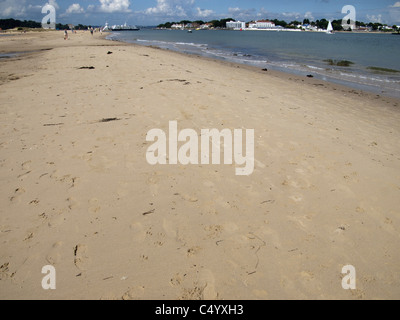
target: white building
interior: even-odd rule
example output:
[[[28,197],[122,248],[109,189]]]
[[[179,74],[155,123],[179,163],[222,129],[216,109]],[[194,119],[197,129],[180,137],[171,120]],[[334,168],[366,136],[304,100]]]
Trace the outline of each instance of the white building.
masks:
[[[171,29],[183,29],[184,27],[184,25],[182,24],[173,24],[171,27]]]
[[[200,29],[204,30],[211,29],[212,28],[212,24],[208,23],[206,23],[202,25],[201,24]]]
[[[249,24],[249,28],[252,29],[266,29],[275,28],[275,23],[271,21],[267,20],[257,20],[259,21],[251,22]]]
[[[231,29],[245,29],[246,27],[246,23],[244,22],[238,21],[234,22],[236,21],[228,21],[230,22],[226,22],[226,28]]]

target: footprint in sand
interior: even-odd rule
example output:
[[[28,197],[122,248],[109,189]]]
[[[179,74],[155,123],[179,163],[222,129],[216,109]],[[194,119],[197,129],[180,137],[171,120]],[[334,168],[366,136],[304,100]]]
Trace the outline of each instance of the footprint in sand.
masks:
[[[223,199],[224,198],[220,196],[215,199],[215,203],[221,206],[222,208],[229,209],[231,208],[231,206],[228,202]]]
[[[145,287],[141,286],[137,286],[139,287],[130,288],[123,294],[122,299],[123,300],[137,300],[143,298],[143,297],[145,293]]]
[[[265,226],[262,227],[262,238],[264,239],[275,248],[280,248],[282,247],[281,238],[281,234],[273,228],[269,227],[269,223],[266,219],[266,221],[264,221]]]
[[[167,237],[175,239],[177,238],[177,228],[175,224],[169,220],[165,219],[163,221],[163,229],[167,236]]]
[[[117,195],[119,199],[122,199],[130,195],[129,184],[130,183],[124,182],[120,182],[117,191]]]
[[[139,243],[144,242],[144,241],[146,237],[146,232],[144,229],[143,225],[140,223],[135,222],[130,225],[130,228],[133,234],[132,239],[135,243]]]
[[[32,161],[28,160],[30,161],[27,161],[23,163],[22,162],[21,168],[22,166],[22,170],[27,171],[25,170],[29,170],[31,169],[31,165]]]
[[[171,286],[175,287],[180,286],[183,281],[183,277],[178,273],[176,274],[171,278],[170,282]]]
[[[303,200],[303,196],[299,194],[295,194],[297,195],[293,195],[288,198],[292,200],[295,202],[301,202]]]
[[[158,195],[158,190],[159,186],[158,185],[159,181],[159,177],[155,176],[151,176],[153,177],[149,177],[147,181],[147,184],[150,190],[150,193],[154,196]],[[157,175],[157,173],[154,174]]]
[[[216,185],[212,182],[207,180],[206,179],[203,183],[204,186],[208,188],[212,188]]]
[[[230,233],[234,233],[239,230],[239,228],[236,223],[230,222],[226,222],[228,223],[225,223],[222,227],[221,231],[224,231]]]
[[[205,300],[213,300],[218,299],[218,294],[215,287],[215,278],[213,273],[211,270],[205,269],[206,270],[202,270],[199,276],[199,285],[204,288],[203,291],[203,297],[201,297]]]
[[[88,160],[88,164],[94,171],[99,172],[103,172],[109,169],[113,168],[117,166],[117,161],[112,160],[105,156],[101,156],[93,158],[89,161]]]
[[[215,239],[216,238],[220,236],[220,235],[223,231],[223,226],[219,225],[211,225],[204,227],[204,229],[207,233],[207,238]]]
[[[78,244],[74,249],[74,263],[77,268],[82,271],[88,270],[87,269],[90,263],[90,260],[88,256],[88,249],[86,245]]]
[[[50,220],[48,223],[48,226],[51,227],[55,227],[60,226],[65,223],[66,219],[65,212],[66,214],[65,209],[60,209],[62,210],[58,210],[54,215],[51,215]],[[50,218],[49,217],[49,216],[45,214],[46,219]]]
[[[197,255],[202,249],[201,247],[195,246],[196,247],[189,248],[187,251],[187,257],[191,257]]]
[[[180,300],[202,300],[203,298],[203,294],[204,288],[201,287],[196,283],[195,282],[192,288],[183,288],[183,290],[182,295],[177,299]]]
[[[72,197],[70,197],[65,201],[67,201],[69,210],[73,210],[74,209],[78,206],[78,202]]]
[[[51,265],[56,265],[60,262],[61,258],[61,252],[63,244],[60,240],[59,242],[54,243],[49,253],[46,257],[46,261]]]
[[[90,213],[98,213],[96,212],[100,211],[101,207],[99,205],[99,200],[97,198],[93,198],[89,200],[89,205],[90,205],[89,209],[88,209]]]
[[[205,269],[200,272],[199,276],[198,281],[194,282],[191,288],[182,288],[182,294],[179,298],[179,300],[214,300],[218,299],[218,294],[215,287],[215,279],[214,275],[211,270]],[[178,274],[171,281],[172,286],[181,286],[182,279]]]
[[[257,299],[261,299],[265,300],[269,298],[268,292],[266,290],[258,289],[254,289],[252,292],[252,293]]]
[[[14,203],[19,202],[20,202],[20,197],[25,193],[25,189],[21,188],[17,188],[14,192],[13,196],[10,197],[10,201]]]
[[[182,195],[182,199],[186,201],[194,203],[198,201],[198,198],[193,196],[187,195]]]

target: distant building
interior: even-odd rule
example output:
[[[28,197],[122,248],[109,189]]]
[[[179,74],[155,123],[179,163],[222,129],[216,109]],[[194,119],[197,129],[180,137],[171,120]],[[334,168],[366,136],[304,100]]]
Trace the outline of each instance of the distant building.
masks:
[[[170,27],[173,29],[183,29],[184,27],[184,25],[182,24],[174,24]]]
[[[310,31],[322,31],[322,29],[318,29],[318,27],[316,26],[314,26],[310,24],[303,24],[302,27],[303,30]]]
[[[204,30],[212,28],[214,26],[210,23],[206,23],[202,25],[201,24],[200,29],[202,29]]]
[[[275,23],[271,21],[267,20],[257,20],[259,21],[251,22],[249,24],[249,28],[252,29],[266,29],[275,28]]]
[[[246,27],[246,23],[244,22],[238,21],[234,22],[236,21],[228,21],[230,22],[226,22],[226,28],[229,29],[237,29],[235,30],[241,29],[245,29]]]

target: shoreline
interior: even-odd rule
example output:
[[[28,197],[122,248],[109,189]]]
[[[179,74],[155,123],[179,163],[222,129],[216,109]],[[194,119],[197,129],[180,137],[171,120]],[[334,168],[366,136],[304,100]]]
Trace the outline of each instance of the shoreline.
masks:
[[[400,124],[399,100],[293,75],[155,48],[101,39],[83,33],[75,35],[67,42],[61,33],[21,36],[15,41],[0,38],[2,49],[48,49],[0,61],[0,122],[0,239],[2,246],[0,253],[0,298],[8,300],[21,299],[191,300],[316,299],[397,299],[400,294],[399,210],[400,202]],[[146,140],[147,132],[156,128],[168,132],[169,121],[176,121],[179,129],[255,129],[255,168],[251,176],[235,176],[235,165],[150,165],[145,158],[151,143]],[[57,273],[57,290],[43,290],[41,269],[47,265],[55,266]],[[342,289],[342,267],[351,264],[357,270],[357,290]]]
[[[358,87],[368,86],[349,82],[345,80],[338,80],[333,78],[329,80],[326,80],[318,78],[310,78],[297,74],[294,72],[269,69],[268,73],[290,80],[306,82],[307,83],[311,83],[315,85],[321,85],[321,81],[328,87],[332,87],[332,90],[340,90],[342,91],[348,89],[350,93],[366,95],[373,97],[378,97],[383,96],[394,101],[400,101],[400,97],[394,96],[385,92],[381,92],[381,89],[376,88],[375,90],[371,88],[370,90]],[[107,37],[113,33],[105,32],[100,36],[96,35],[97,40],[108,42],[123,46],[132,46],[147,47],[183,55],[199,59],[205,59],[205,60],[218,62],[238,68],[246,68],[258,72],[264,72],[259,67],[248,65],[250,64],[232,62],[212,57],[207,57],[202,55],[182,52],[163,48],[152,45],[148,46],[135,43],[126,42],[121,40],[107,39]],[[5,48],[0,49],[0,54],[18,53],[27,54],[53,49],[51,48],[45,48],[42,47],[27,51],[14,52],[3,49]],[[26,34],[15,34],[22,36],[29,34],[34,34],[46,32],[59,33],[61,31],[39,31],[41,32],[31,31]],[[89,45],[97,46],[102,44],[97,42]],[[86,34],[87,31],[78,31],[78,34]]]
[[[338,76],[338,73],[345,72],[347,70],[336,70],[332,75],[317,72],[310,67],[309,70],[292,69],[271,64],[270,65],[267,61],[266,66],[270,71],[280,72],[284,74],[289,74],[292,76],[304,78],[307,74],[320,81],[331,84],[336,84],[359,91],[366,92],[378,95],[382,95],[396,99],[400,99],[400,93],[393,88],[382,88],[375,78],[375,83],[361,83],[350,80],[350,78],[346,79],[342,76]],[[206,55],[193,52],[184,52],[168,48],[163,48],[156,45],[146,45],[148,46],[170,51],[194,56],[208,58],[214,60],[232,63],[237,65],[254,67],[251,63],[252,62],[235,62],[229,61],[229,58],[223,57],[210,57]],[[372,73],[364,74],[365,71],[358,70],[357,73],[360,77],[365,76],[372,78],[379,77],[379,75]],[[145,46],[145,44],[135,43],[117,39],[107,39],[105,40],[118,41],[121,43],[134,45]],[[323,66],[319,66],[315,68],[323,68]],[[299,67],[302,65],[299,62]],[[327,66],[324,68],[328,68],[328,64]],[[254,68],[262,68],[260,67],[256,67]],[[387,73],[386,76],[390,76]]]

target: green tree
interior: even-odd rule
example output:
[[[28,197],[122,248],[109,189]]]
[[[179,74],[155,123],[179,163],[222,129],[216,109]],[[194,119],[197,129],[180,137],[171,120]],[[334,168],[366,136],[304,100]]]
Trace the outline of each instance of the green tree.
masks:
[[[292,21],[288,24],[290,25],[292,25],[296,26],[301,24],[302,23],[296,20]]]
[[[274,22],[276,26],[281,26],[285,28],[288,24],[286,21],[282,20],[275,19],[271,21]]]
[[[320,19],[322,20],[317,20],[316,22],[316,26],[321,29],[327,29],[329,22],[329,21],[325,19]]]
[[[189,21],[190,20],[183,20],[178,23],[181,24],[185,25],[193,22]]]
[[[342,20],[333,20],[332,22],[332,26],[335,31],[343,31],[342,22]]]

